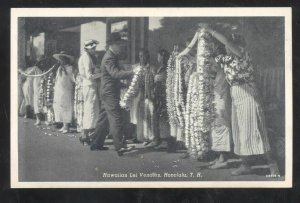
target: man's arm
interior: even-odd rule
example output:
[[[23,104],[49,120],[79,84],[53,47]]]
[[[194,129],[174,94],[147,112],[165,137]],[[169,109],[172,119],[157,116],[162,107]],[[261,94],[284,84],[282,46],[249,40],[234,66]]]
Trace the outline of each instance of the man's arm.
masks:
[[[115,79],[128,79],[132,77],[134,73],[133,71],[129,71],[121,70],[120,69],[117,65],[117,63],[116,59],[111,57],[111,58],[106,59],[105,63],[105,67],[109,74]]]

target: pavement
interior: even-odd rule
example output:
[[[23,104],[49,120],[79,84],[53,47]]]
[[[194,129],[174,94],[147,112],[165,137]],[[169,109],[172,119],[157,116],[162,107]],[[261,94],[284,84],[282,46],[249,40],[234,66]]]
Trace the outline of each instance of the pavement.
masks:
[[[78,139],[80,134],[76,133],[64,134],[58,133],[56,128],[43,125],[38,127],[34,126],[34,120],[30,119],[19,118],[18,150],[19,162],[19,181],[29,182],[33,181],[44,182],[49,181],[53,182],[57,181],[70,182],[75,181],[79,182],[100,181],[251,181],[284,180],[284,177],[276,178],[271,178],[267,176],[269,170],[263,165],[259,165],[254,168],[255,173],[250,175],[236,176],[231,176],[231,172],[233,168],[213,170],[205,168],[205,164],[195,160],[187,159],[180,159],[182,152],[170,153],[145,148],[140,144],[136,145],[136,150],[119,157],[113,149],[112,140],[106,140],[106,144],[110,149],[106,151],[90,151],[89,147],[81,144]],[[240,160],[230,159],[231,167],[237,167]]]

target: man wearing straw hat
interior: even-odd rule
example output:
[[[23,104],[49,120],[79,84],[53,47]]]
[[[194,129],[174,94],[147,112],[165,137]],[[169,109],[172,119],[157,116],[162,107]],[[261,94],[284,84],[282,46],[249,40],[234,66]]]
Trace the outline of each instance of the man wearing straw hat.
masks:
[[[78,61],[79,73],[82,79],[83,101],[84,101],[83,108],[83,123],[82,130],[83,134],[80,138],[80,140],[83,144],[85,142],[90,143],[90,138],[89,136],[93,131],[95,129],[99,114],[99,99],[97,83],[97,79],[100,78],[100,73],[96,73],[96,47],[99,42],[95,40],[91,39],[84,42],[84,51]],[[107,148],[101,148],[102,151]]]
[[[108,38],[107,43],[109,47],[104,56],[102,60],[101,67],[101,86],[100,88],[101,106],[100,114],[95,133],[96,136],[91,146],[91,149],[99,148],[103,147],[106,135],[107,135],[107,126],[109,123],[109,133],[113,138],[115,149],[120,157],[126,152],[130,152],[133,148],[128,147],[121,141],[124,136],[124,122],[122,116],[122,110],[119,104],[120,100],[120,94],[121,84],[120,80],[129,79],[133,76],[134,72],[132,71],[127,71],[120,67],[118,59],[118,55],[121,53],[120,44],[123,41],[119,33],[112,33]]]

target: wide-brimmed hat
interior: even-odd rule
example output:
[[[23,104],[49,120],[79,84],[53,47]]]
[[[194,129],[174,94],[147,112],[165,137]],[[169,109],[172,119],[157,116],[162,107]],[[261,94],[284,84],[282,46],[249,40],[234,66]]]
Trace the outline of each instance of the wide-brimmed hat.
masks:
[[[93,39],[89,39],[89,40],[84,41],[84,48],[89,49],[91,49],[97,46],[99,43],[98,41]]]
[[[70,60],[70,63],[73,63],[75,59],[74,58],[74,57],[68,54],[64,51],[62,51],[58,54],[54,54],[53,57],[54,58],[59,61],[64,61],[66,59]]]
[[[126,40],[123,40],[121,37],[120,33],[116,32],[115,33],[111,33],[108,37],[106,41],[106,43],[110,45],[112,44],[116,44],[124,42],[126,42]]]

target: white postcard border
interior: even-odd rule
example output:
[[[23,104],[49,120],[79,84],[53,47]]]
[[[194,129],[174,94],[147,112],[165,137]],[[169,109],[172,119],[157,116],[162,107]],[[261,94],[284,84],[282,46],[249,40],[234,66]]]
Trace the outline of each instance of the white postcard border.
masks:
[[[292,187],[293,145],[293,112],[292,79],[292,9],[288,7],[261,8],[250,7],[246,8],[11,8],[11,86],[10,90],[11,94],[11,122],[10,126],[11,134],[11,187],[14,188],[288,188]],[[181,182],[169,181],[125,182],[20,182],[18,175],[19,174],[18,167],[18,104],[18,63],[16,59],[18,58],[18,17],[145,17],[157,17],[224,17],[245,17],[249,16],[264,17],[285,17],[285,112],[285,156],[286,162],[285,164],[286,172],[284,181],[187,181]]]

